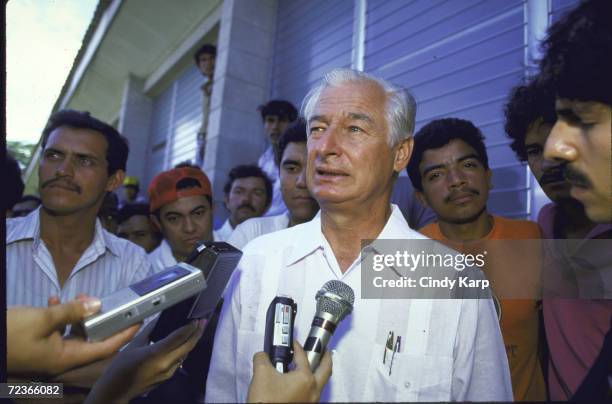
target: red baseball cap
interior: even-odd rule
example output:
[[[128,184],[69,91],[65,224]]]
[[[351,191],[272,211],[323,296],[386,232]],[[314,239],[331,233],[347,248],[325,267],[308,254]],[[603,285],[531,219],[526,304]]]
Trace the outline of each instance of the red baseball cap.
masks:
[[[150,204],[150,211],[154,212],[164,206],[181,198],[192,196],[208,196],[212,198],[211,184],[204,172],[197,168],[193,167],[180,167],[159,174],[153,178],[148,187],[148,192]],[[177,184],[183,179],[191,179],[196,181],[200,185],[178,190],[177,189]]]

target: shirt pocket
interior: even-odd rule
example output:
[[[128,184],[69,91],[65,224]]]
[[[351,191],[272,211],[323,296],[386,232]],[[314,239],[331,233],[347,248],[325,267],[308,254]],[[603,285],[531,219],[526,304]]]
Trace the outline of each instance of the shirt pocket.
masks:
[[[263,334],[248,330],[242,330],[238,329],[237,335],[236,370],[236,388],[237,398],[239,402],[246,402],[248,387],[252,378],[252,358],[255,353],[263,350]]]
[[[448,357],[406,353],[397,353],[393,356],[392,351],[388,349],[384,365],[382,361],[385,348],[383,344],[375,344],[371,357],[363,400],[367,401],[381,401],[385,402],[400,401],[450,401],[450,396],[452,373],[452,358]],[[391,366],[391,373],[388,371]]]

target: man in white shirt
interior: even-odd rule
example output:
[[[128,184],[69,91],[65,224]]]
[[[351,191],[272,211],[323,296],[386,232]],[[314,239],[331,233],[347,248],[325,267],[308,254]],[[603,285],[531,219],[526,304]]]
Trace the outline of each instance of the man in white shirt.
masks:
[[[86,111],[62,110],[53,115],[43,133],[42,154],[38,171],[42,206],[25,217],[7,220],[6,247],[6,283],[7,305],[45,307],[48,303],[67,302],[82,294],[93,296],[106,296],[152,274],[151,266],[143,249],[104,230],[97,215],[106,193],[115,190],[123,181],[128,151],[127,142],[113,127],[92,117]],[[71,380],[69,375],[59,379],[68,384],[77,383],[81,386],[91,386],[105,366],[101,364],[83,369],[78,378]]]
[[[252,354],[263,346],[264,327],[267,307],[275,295],[284,294],[292,297],[299,307],[294,336],[299,341],[306,340],[315,308],[315,293],[329,279],[339,279],[352,287],[356,294],[353,313],[339,324],[328,348],[334,350],[333,376],[321,395],[321,401],[444,401],[467,400],[511,401],[512,393],[506,356],[493,303],[490,299],[363,299],[361,287],[361,241],[377,239],[421,239],[426,238],[411,230],[397,207],[389,203],[392,186],[397,174],[406,167],[411,153],[416,104],[408,92],[362,72],[338,68],[329,73],[306,97],[303,103],[303,113],[308,125],[307,159],[307,181],[309,189],[321,208],[320,214],[309,222],[260,237],[246,246],[228,300],[224,306],[215,339],[215,347],[207,385],[207,402],[239,402],[245,400],[250,379]],[[382,361],[388,330],[394,330],[406,341],[394,356],[392,369]]]
[[[306,123],[300,118],[285,131],[278,142],[277,157],[279,168],[280,188],[284,203],[288,207],[288,211],[279,215],[261,217],[249,219],[237,226],[227,241],[232,245],[241,249],[249,242],[259,236],[309,221],[313,218],[319,209],[318,204],[310,194],[307,188],[305,175],[307,154],[306,149]]]
[[[210,181],[204,172],[198,168],[192,166],[175,168],[161,173],[154,177],[148,188],[148,192],[150,203],[151,220],[162,233],[164,238],[162,242],[149,256],[156,272],[185,260],[191,253],[198,242],[212,240],[212,194]]]
[[[224,187],[224,202],[226,207],[230,214],[228,218],[222,226],[214,232],[215,241],[226,241],[231,235],[236,226],[250,218],[262,216],[268,209],[272,200],[273,194],[273,186],[271,181],[267,174],[259,167],[255,165],[238,165],[230,170],[227,181]]]
[[[261,114],[264,126],[264,129],[269,145],[259,158],[258,165],[268,176],[271,180],[273,184],[273,198],[270,207],[265,216],[274,216],[285,212],[287,208],[284,204],[281,196],[278,163],[276,159],[279,139],[291,122],[295,121],[298,115],[296,108],[290,102],[283,100],[270,100],[267,104],[261,105],[258,109]]]

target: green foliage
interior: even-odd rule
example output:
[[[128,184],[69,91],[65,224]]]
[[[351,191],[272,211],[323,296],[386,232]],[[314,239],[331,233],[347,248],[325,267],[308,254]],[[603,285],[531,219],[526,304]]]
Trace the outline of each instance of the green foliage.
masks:
[[[22,169],[26,167],[35,148],[36,148],[36,144],[31,144],[19,141],[7,141],[7,149],[14,157],[19,163]]]

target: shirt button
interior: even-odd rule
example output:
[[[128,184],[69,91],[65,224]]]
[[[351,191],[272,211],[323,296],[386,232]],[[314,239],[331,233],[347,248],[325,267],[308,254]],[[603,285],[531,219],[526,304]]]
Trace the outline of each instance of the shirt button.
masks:
[[[410,382],[405,382],[404,386],[406,387],[404,388],[408,388],[406,389],[410,388],[411,384]]]

